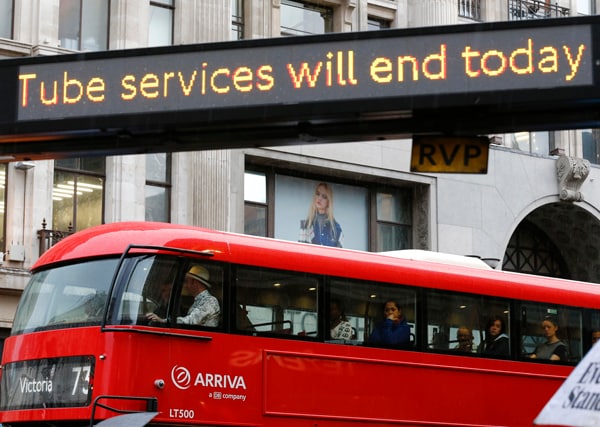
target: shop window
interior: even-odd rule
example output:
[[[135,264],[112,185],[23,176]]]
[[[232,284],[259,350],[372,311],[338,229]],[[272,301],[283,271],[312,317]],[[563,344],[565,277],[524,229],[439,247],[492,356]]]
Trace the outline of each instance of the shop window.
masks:
[[[78,158],[55,160],[54,181],[52,196],[53,202],[53,223],[52,228],[56,230],[69,230],[78,231],[96,225],[102,224],[103,220],[105,169],[105,159],[102,157]]]
[[[5,0],[0,3],[0,37],[3,38],[11,39],[13,35],[13,12],[14,4],[13,0]]]
[[[577,14],[580,15],[590,15],[595,14],[595,1],[589,0],[577,0]]]
[[[232,10],[232,17],[231,40],[240,40],[244,38],[244,0],[231,0]]]
[[[150,17],[148,39],[148,46],[158,46],[173,45],[174,14],[174,0],[152,0],[150,3]]]
[[[245,203],[244,210],[244,232],[247,234],[266,237],[267,233],[268,206],[267,203],[267,178],[264,173],[256,172],[246,172],[244,180],[244,199]]]
[[[461,17],[468,18],[474,20],[481,20],[481,0],[458,0],[458,15]]]
[[[376,205],[377,219],[376,230],[377,251],[385,251],[403,249],[408,249],[412,247],[412,200],[411,193],[407,191],[395,190],[376,193]]]
[[[322,179],[311,179],[281,174],[245,171],[245,233],[255,235],[319,245],[339,247],[367,251],[384,251],[411,248],[413,244],[413,232],[412,215],[413,205],[411,188],[383,188],[376,185],[355,185]]]
[[[287,0],[281,0],[281,35],[287,36],[329,33],[333,31],[333,9],[308,2]]]
[[[587,160],[593,164],[600,164],[600,129],[587,129],[581,131],[583,158]]]
[[[390,28],[390,22],[386,20],[378,18],[372,17],[371,16],[368,18],[367,29],[370,30],[378,30]]]
[[[145,217],[146,221],[151,221],[170,222],[171,174],[171,155],[166,153],[146,154],[146,173],[145,196]]]
[[[520,132],[512,134],[512,147],[522,151],[534,154],[538,154],[544,156],[548,156],[553,145],[553,133],[546,131],[538,131],[534,132]]]
[[[109,3],[105,0],[60,0],[59,9],[59,38],[61,47],[74,50],[93,51],[106,50],[108,47],[108,29]]]

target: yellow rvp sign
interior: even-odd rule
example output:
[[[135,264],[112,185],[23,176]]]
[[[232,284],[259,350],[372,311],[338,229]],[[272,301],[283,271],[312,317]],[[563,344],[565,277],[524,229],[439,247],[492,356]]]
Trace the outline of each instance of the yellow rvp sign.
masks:
[[[489,146],[489,138],[483,137],[426,136],[414,136],[412,145],[411,166],[412,172],[457,173],[472,173],[483,174],[487,173]]]

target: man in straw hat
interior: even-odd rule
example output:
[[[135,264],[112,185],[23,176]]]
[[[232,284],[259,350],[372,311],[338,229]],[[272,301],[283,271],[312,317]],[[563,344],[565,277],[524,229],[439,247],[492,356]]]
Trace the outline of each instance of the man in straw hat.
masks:
[[[188,310],[187,315],[177,317],[176,322],[180,324],[195,325],[211,327],[217,327],[219,323],[220,311],[220,307],[217,298],[210,294],[209,289],[211,285],[209,281],[210,276],[208,270],[202,266],[198,265],[192,265],[186,274],[183,286],[184,292],[194,297],[194,302]],[[168,319],[163,319],[154,313],[150,313],[146,316],[151,322],[166,323]]]

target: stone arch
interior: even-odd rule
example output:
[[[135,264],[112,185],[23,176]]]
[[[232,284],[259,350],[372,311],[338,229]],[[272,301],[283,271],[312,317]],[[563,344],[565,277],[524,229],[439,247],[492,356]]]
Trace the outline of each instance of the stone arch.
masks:
[[[539,204],[523,217],[514,230],[506,247],[502,266],[503,270],[562,277],[568,279],[600,283],[600,241],[597,237],[600,232],[600,216],[596,210],[584,203],[576,204],[557,201],[553,201],[543,204]]]

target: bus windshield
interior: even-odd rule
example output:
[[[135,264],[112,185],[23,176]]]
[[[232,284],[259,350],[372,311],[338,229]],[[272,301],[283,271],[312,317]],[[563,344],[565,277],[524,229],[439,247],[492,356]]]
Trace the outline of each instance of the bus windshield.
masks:
[[[28,285],[24,291],[14,321],[11,335],[50,329],[89,325],[100,325],[111,282],[113,275],[106,272],[114,272],[119,259],[102,259],[58,267],[34,273]]]

